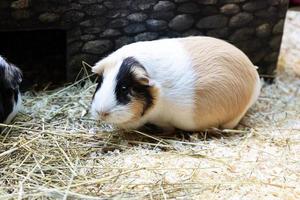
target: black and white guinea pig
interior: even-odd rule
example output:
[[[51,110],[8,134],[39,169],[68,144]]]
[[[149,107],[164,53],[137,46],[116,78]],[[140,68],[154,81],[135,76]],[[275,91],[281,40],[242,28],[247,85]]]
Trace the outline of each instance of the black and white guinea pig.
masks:
[[[255,67],[244,53],[232,45],[222,40],[209,37],[193,37],[170,39],[163,39],[154,41],[138,42],[124,46],[95,64],[92,71],[99,75],[99,82],[92,100],[91,111],[95,118],[118,126],[127,129],[137,128],[147,123],[153,124],[170,131],[175,128],[189,131],[198,131],[213,127],[224,128],[234,128],[239,122],[249,108],[258,98],[261,86],[259,76]]]
[[[19,68],[18,68],[14,65],[8,62],[2,57],[0,55],[0,123],[9,123],[17,113],[21,103],[21,97],[19,89],[19,84],[21,83],[22,79],[22,74]]]

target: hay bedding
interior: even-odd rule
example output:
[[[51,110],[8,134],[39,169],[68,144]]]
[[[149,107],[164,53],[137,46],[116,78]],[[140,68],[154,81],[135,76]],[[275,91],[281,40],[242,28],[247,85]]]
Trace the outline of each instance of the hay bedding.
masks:
[[[87,78],[65,88],[54,91],[47,91],[36,93],[32,92],[26,93],[23,100],[24,108],[15,121],[13,125],[6,126],[0,137],[0,199],[22,198],[37,199],[43,198],[58,199],[174,199],[300,199],[300,193],[300,80],[290,73],[286,72],[277,77],[276,84],[264,86],[259,100],[243,120],[238,131],[226,131],[218,134],[192,133],[188,139],[180,134],[171,138],[165,138],[138,132],[125,133],[118,131],[107,125],[99,124],[91,119],[88,112],[95,85]]]
[[[264,86],[260,98],[243,120],[237,131],[229,130],[212,134],[204,133],[192,133],[190,137],[180,134],[171,138],[160,137],[139,132],[126,133],[118,131],[107,125],[99,124],[91,119],[88,112],[91,98],[95,85],[87,77],[70,86],[54,91],[47,91],[36,93],[32,92],[25,94],[23,101],[24,107],[11,126],[1,125],[4,129],[0,137],[0,199],[147,199],[282,199],[291,200],[300,198],[300,80],[291,70],[296,60],[289,57],[287,49],[293,49],[294,40],[288,40],[296,27],[286,23],[282,48],[281,65],[290,67],[277,77],[276,84]],[[288,11],[287,20],[297,23],[294,12]]]

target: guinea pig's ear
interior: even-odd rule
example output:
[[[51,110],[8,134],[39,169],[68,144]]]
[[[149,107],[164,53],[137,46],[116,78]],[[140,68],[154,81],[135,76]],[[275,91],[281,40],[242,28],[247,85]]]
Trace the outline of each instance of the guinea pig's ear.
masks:
[[[12,89],[17,89],[22,81],[22,73],[20,69],[14,65],[7,62],[1,64],[0,62],[0,81],[2,85],[2,87]]]
[[[141,65],[135,65],[132,69],[133,74],[134,74],[137,81],[141,84],[147,86],[152,86],[154,85],[154,81],[150,78],[145,68]]]
[[[16,83],[19,84],[22,82],[23,75],[21,70],[17,67],[14,65],[10,66],[12,67],[12,73],[14,78],[13,78]]]
[[[22,73],[20,69],[14,65],[12,64],[10,64],[6,70],[6,78],[9,84],[12,89],[16,89],[20,86],[19,85],[22,81]]]
[[[107,57],[103,59],[96,63],[94,67],[92,67],[92,72],[98,74],[102,74],[104,70],[104,69],[112,67],[116,65],[116,60],[109,56],[110,57]]]

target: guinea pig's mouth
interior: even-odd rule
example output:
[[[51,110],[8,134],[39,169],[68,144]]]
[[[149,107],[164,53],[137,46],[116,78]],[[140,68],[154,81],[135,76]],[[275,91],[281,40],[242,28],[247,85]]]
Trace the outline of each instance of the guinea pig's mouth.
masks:
[[[93,118],[102,122],[116,125],[125,124],[133,120],[133,114],[127,111],[127,109],[113,109],[106,113],[94,111],[92,113]]]

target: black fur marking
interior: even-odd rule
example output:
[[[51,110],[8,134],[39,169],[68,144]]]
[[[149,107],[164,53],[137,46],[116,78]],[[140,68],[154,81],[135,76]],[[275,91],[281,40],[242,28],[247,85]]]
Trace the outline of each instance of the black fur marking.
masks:
[[[103,82],[103,75],[99,75],[98,78],[97,84],[98,83],[95,91],[93,95],[93,98],[91,99],[94,99],[96,92],[100,89]]]
[[[13,108],[14,104],[18,101],[19,85],[22,79],[22,74],[20,70],[13,65],[7,62],[3,65],[0,65],[0,123],[2,123],[6,120],[9,115],[13,110]]]
[[[132,72],[131,70],[133,66],[137,66],[143,68],[144,70],[144,68],[137,60],[132,57],[127,57],[129,58],[124,59],[123,63],[122,63],[116,78],[117,83],[116,85],[115,92],[117,101],[121,104],[125,105],[129,103],[132,99],[132,98],[136,98],[144,102],[145,102],[144,105],[142,115],[153,105],[153,97],[151,94],[150,90],[150,86],[144,85],[143,85],[137,81],[135,76]]]
[[[10,89],[4,90],[5,91],[1,90],[3,88],[0,88],[1,91],[0,96],[0,123],[3,123],[12,111],[13,111],[14,101],[16,102],[16,98],[19,98],[14,94],[18,94],[18,92],[14,90]]]
[[[22,80],[22,74],[20,70],[12,64],[5,61],[6,63],[4,67],[4,65],[0,65],[0,87],[8,89],[18,89],[20,84]]]

